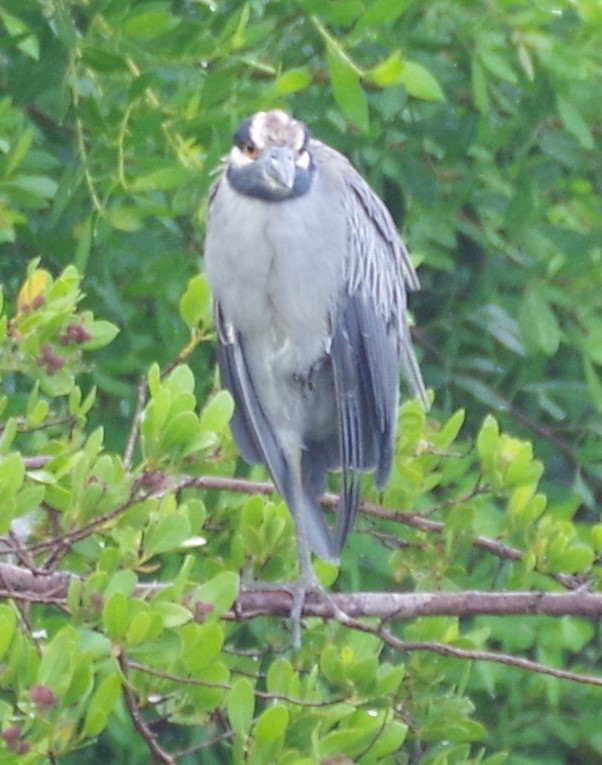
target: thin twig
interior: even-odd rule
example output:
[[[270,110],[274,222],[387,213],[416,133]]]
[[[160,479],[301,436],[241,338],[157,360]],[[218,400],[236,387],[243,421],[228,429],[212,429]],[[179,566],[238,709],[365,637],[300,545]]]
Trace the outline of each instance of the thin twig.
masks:
[[[219,476],[195,476],[183,475],[176,478],[158,471],[152,474],[152,486],[143,497],[132,496],[120,506],[92,520],[83,526],[72,530],[61,537],[55,537],[32,545],[15,548],[14,552],[28,551],[34,554],[51,550],[62,541],[68,544],[83,538],[96,528],[127,510],[133,503],[144,499],[161,497],[168,491],[178,491],[185,488],[194,488],[269,496],[277,492],[272,482],[261,482],[238,478],[231,478]],[[442,506],[440,505],[425,509],[423,513],[393,510],[372,502],[362,502],[359,509],[364,514],[400,523],[416,529],[431,533],[443,533],[446,523],[425,517]],[[525,552],[497,540],[479,535],[473,539],[473,545],[502,559],[521,562]],[[561,573],[539,572],[561,584],[568,589],[576,589],[583,585],[583,580],[578,577]],[[321,498],[321,505],[326,508],[337,508],[339,495],[328,493]],[[33,469],[43,466],[50,458],[42,456],[38,458],[28,458],[24,459],[27,469]],[[470,496],[474,496],[481,491],[472,490]],[[9,553],[0,549],[0,555]],[[464,501],[459,497],[458,502]]]
[[[123,462],[126,469],[130,468],[132,464],[134,451],[136,446],[140,430],[140,426],[147,400],[148,388],[148,384],[147,380],[144,376],[140,381],[137,390],[136,404],[123,456]],[[186,360],[199,343],[206,339],[206,334],[197,331],[193,333],[190,339],[177,355],[160,370],[160,379],[164,379],[174,368]]]
[[[223,741],[227,741],[235,737],[235,733],[231,730],[226,730],[221,733],[206,741],[180,750],[174,753],[174,757],[178,759],[188,755],[193,754],[204,749],[208,749]]]
[[[169,484],[170,489],[177,490],[185,488],[201,488],[209,490],[230,491],[252,494],[271,495],[277,491],[271,482],[260,482],[237,478],[228,478],[217,476],[181,476]],[[365,502],[360,503],[360,512],[371,516],[393,521],[430,533],[443,533],[446,524],[426,516],[453,503],[451,501],[425,509],[422,513],[393,510],[375,503]],[[473,539],[474,546],[491,553],[503,559],[521,562],[524,557],[524,552],[497,540],[479,535]],[[582,585],[583,581],[577,577],[568,574],[541,572],[570,589],[576,589]],[[338,505],[338,494],[326,493],[320,500],[321,506],[335,509]],[[458,504],[483,492],[482,488],[475,488],[465,497],[457,498]],[[166,490],[159,487],[159,491]]]
[[[126,469],[130,469],[132,464],[134,452],[138,437],[142,417],[145,405],[148,388],[147,379],[144,377],[141,379],[137,389],[136,404],[134,413],[123,456],[123,464]]]
[[[68,531],[61,535],[53,538],[21,547],[19,551],[25,550],[36,554],[49,551],[52,552],[53,556],[58,554],[57,545],[61,547],[67,547],[80,540],[90,535],[95,529],[114,519],[128,510],[132,505],[143,501],[151,496],[152,492],[146,492],[140,495],[137,494],[137,486],[134,486],[127,500],[118,506],[91,520],[84,525]]]
[[[129,661],[129,667],[147,674],[163,679],[179,683],[214,688],[231,691],[233,686],[229,683],[223,683],[201,680],[195,678],[187,677],[164,671],[133,661]],[[304,707],[316,708],[330,706],[341,703],[346,699],[340,697],[331,699],[324,701],[310,701],[282,694],[273,693],[254,688],[254,695],[265,700],[280,701],[284,701],[293,705]]]
[[[385,643],[396,650],[403,651],[427,651],[450,657],[478,661],[484,661],[498,663],[583,684],[602,686],[602,677],[582,674],[549,666],[532,660],[499,652],[466,649],[430,641],[404,641],[395,637],[388,630],[384,630],[376,626],[354,621],[353,627],[380,637]]]
[[[125,679],[123,686],[123,695],[125,704],[133,724],[136,729],[146,743],[149,750],[157,761],[166,765],[176,765],[176,760],[160,746],[154,734],[142,717],[136,696],[129,682],[129,673],[130,665],[123,650],[118,657],[118,662]]]

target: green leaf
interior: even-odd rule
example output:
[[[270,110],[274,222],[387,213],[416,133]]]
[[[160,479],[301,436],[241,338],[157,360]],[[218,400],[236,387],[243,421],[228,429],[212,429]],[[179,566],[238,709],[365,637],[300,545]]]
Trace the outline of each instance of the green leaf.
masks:
[[[118,591],[111,594],[104,602],[102,614],[102,621],[107,634],[111,639],[117,641],[121,640],[125,633],[128,619],[128,601],[127,596],[122,592]]]
[[[322,740],[320,746],[320,751],[323,757],[330,757],[340,755],[356,756],[365,746],[365,740],[367,731],[363,728],[356,728],[347,727],[328,733]]]
[[[155,362],[149,368],[147,376],[147,380],[150,394],[154,399],[158,396],[161,389],[161,374],[159,365]]]
[[[130,188],[135,191],[150,190],[163,190],[177,188],[190,181],[194,176],[190,170],[179,165],[173,164],[172,165],[161,167],[149,173],[135,177],[129,184]]]
[[[156,555],[170,551],[179,548],[189,536],[191,532],[190,525],[187,516],[181,513],[176,512],[163,515],[158,522],[149,526],[145,534],[143,546],[145,559],[148,559]]]
[[[225,431],[232,417],[234,409],[234,402],[232,396],[228,391],[222,390],[215,394],[209,401],[203,409],[200,420],[200,427],[204,430],[209,430],[221,434]]]
[[[210,615],[220,616],[232,606],[238,594],[239,586],[239,576],[232,572],[226,571],[220,573],[200,586],[196,594],[196,600],[202,602],[212,604],[214,608]]]
[[[391,85],[400,83],[402,79],[404,64],[402,60],[400,51],[396,50],[383,61],[372,69],[369,74],[372,81],[381,87],[386,87]]]
[[[71,682],[61,700],[65,705],[80,704],[86,700],[93,690],[93,678],[91,657],[89,651],[79,655],[75,663]]]
[[[138,231],[142,227],[145,214],[141,209],[131,206],[115,206],[105,210],[103,214],[106,221],[113,227],[124,232],[133,232]]]
[[[25,476],[25,469],[23,461],[20,454],[15,452],[0,460],[0,495],[4,500],[16,494],[22,486]]]
[[[78,233],[77,249],[75,253],[74,262],[79,272],[83,274],[85,273],[93,242],[94,216],[89,214],[80,227]],[[56,206],[56,197],[55,199],[55,208]]]
[[[547,356],[555,355],[560,343],[560,328],[555,314],[544,296],[541,288],[537,284],[527,288],[519,310],[519,324],[523,341],[527,350],[533,354],[541,353]]]
[[[17,618],[14,609],[8,605],[2,605],[0,608],[0,660],[3,658],[11,643],[17,626]]]
[[[228,695],[226,703],[226,709],[230,725],[235,734],[241,736],[245,737],[249,734],[252,722],[255,712],[255,697],[253,687],[248,679],[243,677],[237,680]]]
[[[300,677],[295,671],[290,661],[284,657],[277,657],[271,664],[268,671],[266,682],[267,689],[270,693],[291,696],[293,697],[299,694],[300,681]]]
[[[135,646],[144,641],[147,637],[150,631],[152,624],[152,618],[146,609],[134,614],[130,621],[125,634],[127,644],[130,646]]]
[[[152,612],[159,614],[166,629],[179,627],[189,622],[192,618],[192,614],[190,610],[176,603],[172,603],[165,601],[160,601],[153,603]]]
[[[584,356],[582,361],[585,379],[587,384],[591,400],[595,408],[598,412],[602,412],[602,381],[596,369],[590,360],[590,359]]]
[[[85,330],[92,336],[81,345],[87,350],[93,350],[104,347],[112,342],[119,332],[119,328],[114,324],[108,321],[102,320],[96,320],[85,324]]]
[[[191,448],[196,436],[200,434],[200,429],[198,417],[192,411],[183,411],[169,419],[164,431],[162,438],[162,443],[164,451],[173,452],[180,455],[185,453]]]
[[[103,679],[99,686],[94,692],[87,708],[83,729],[83,735],[87,737],[94,737],[101,733],[106,727],[109,714],[113,711],[114,706],[121,694],[121,680],[118,673],[114,672]]]
[[[222,649],[224,640],[222,625],[216,621],[207,621],[201,625],[194,623],[187,624],[179,633],[183,644],[182,658],[188,671],[196,677],[206,669],[214,664]]]
[[[179,306],[180,316],[184,322],[191,331],[195,330],[202,324],[208,324],[210,319],[211,309],[211,295],[209,286],[206,278],[204,274],[198,274],[189,281],[186,289],[180,300]]]
[[[445,96],[439,84],[433,75],[424,67],[416,62],[408,61],[404,61],[400,81],[411,95],[417,98],[430,101],[445,101]]]
[[[479,765],[503,765],[507,760],[509,756],[509,752],[500,752],[484,759]]]
[[[393,720],[380,732],[374,743],[370,748],[369,753],[370,757],[374,760],[393,754],[398,751],[406,740],[409,729],[408,725],[397,720]]]
[[[3,7],[1,16],[2,22],[11,37],[18,39],[17,47],[25,54],[34,60],[39,60],[39,41],[37,35],[35,35],[32,29],[20,19],[7,11]]]
[[[513,85],[517,82],[518,78],[516,72],[506,60],[502,54],[487,46],[487,39],[477,40],[477,52],[480,60],[486,69],[492,74],[503,81]]]
[[[165,381],[166,388],[170,390],[174,397],[178,394],[194,394],[195,384],[195,380],[194,375],[189,366],[185,364],[180,364],[171,371]]]
[[[76,653],[77,638],[73,628],[69,626],[59,631],[48,644],[43,652],[38,673],[38,683],[50,687],[58,697],[66,690],[71,682],[73,674],[73,666]]]
[[[382,0],[374,0],[367,8],[358,21],[355,30],[356,33],[363,30],[372,25],[387,26],[393,24],[405,11],[411,4],[413,0]]]
[[[492,466],[499,447],[500,440],[499,427],[495,418],[491,415],[487,415],[477,436],[476,446],[479,458],[484,467],[488,468]]]
[[[163,34],[171,28],[177,23],[177,19],[164,9],[159,7],[152,7],[147,10],[143,6],[131,12],[123,26],[123,32],[127,35],[136,38],[152,38]]]
[[[589,546],[576,544],[567,547],[564,551],[556,553],[550,563],[549,570],[554,572],[574,574],[584,573],[590,570],[595,558],[594,552]]]
[[[138,577],[133,571],[127,570],[117,572],[111,577],[103,593],[105,598],[107,598],[115,592],[120,592],[128,597],[132,595],[138,582]]]
[[[490,101],[488,92],[487,77],[483,67],[476,57],[471,60],[471,85],[473,101],[478,110],[483,116],[488,116],[490,109]]]
[[[277,739],[284,736],[289,720],[289,713],[287,708],[280,704],[277,704],[263,711],[254,726],[253,731],[254,738],[259,747],[273,742]]]
[[[278,76],[273,85],[275,94],[280,95],[284,95],[304,90],[311,83],[312,79],[311,71],[306,67],[298,67],[287,70]]]
[[[377,674],[377,692],[384,696],[397,692],[406,674],[406,670],[405,665],[393,666],[380,664]]]
[[[575,105],[570,101],[558,95],[556,103],[559,116],[565,129],[575,137],[585,149],[593,149],[595,145],[595,141],[590,128]]]
[[[369,117],[367,100],[358,75],[350,62],[337,51],[329,47],[327,57],[330,79],[335,100],[345,116],[360,130],[365,133],[369,131]]]
[[[58,186],[56,182],[51,178],[45,176],[23,175],[18,176],[14,176],[9,180],[4,181],[2,185],[8,189],[17,189],[26,192],[35,198],[42,200],[52,199],[56,193]]]
[[[447,421],[435,437],[437,446],[441,449],[448,448],[454,441],[456,439],[465,419],[465,409],[460,409],[455,412]]]
[[[17,421],[11,417],[4,423],[4,427],[0,434],[0,454],[5,454],[11,447],[17,432]],[[2,481],[2,462],[0,462],[0,484]],[[10,475],[11,471],[9,469],[7,478],[8,477],[9,482],[11,480]]]
[[[33,142],[35,135],[33,128],[28,128],[21,133],[13,144],[9,153],[6,159],[6,166],[5,171],[6,175],[11,175],[25,157],[29,151]],[[3,19],[6,24],[6,18],[4,15]]]

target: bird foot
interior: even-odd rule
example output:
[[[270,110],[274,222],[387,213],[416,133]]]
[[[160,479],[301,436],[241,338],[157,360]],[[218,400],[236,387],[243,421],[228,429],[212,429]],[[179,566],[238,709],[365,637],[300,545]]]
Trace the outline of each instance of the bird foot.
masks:
[[[308,597],[311,596],[330,610],[337,621],[345,623],[348,618],[336,603],[332,595],[319,581],[312,568],[303,572],[296,580],[284,582],[265,582],[244,579],[244,586],[250,589],[255,589],[280,591],[284,590],[290,594],[292,599],[290,614],[291,622],[291,633],[293,648],[301,648],[302,620],[303,610]]]

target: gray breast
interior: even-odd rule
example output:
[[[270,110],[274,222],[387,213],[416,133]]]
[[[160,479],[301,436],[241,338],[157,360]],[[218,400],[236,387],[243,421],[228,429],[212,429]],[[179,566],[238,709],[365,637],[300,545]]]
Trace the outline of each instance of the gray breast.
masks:
[[[270,420],[297,442],[300,436],[318,438],[335,430],[336,422],[331,372],[322,364],[330,342],[331,320],[342,290],[346,242],[346,229],[343,211],[316,172],[310,192],[303,196],[277,203],[259,200],[233,192],[225,177],[221,179],[212,202],[206,240],[206,270],[216,299],[228,324],[241,336],[255,389]]]
[[[346,232],[342,208],[326,196],[320,177],[317,173],[310,192],[303,196],[277,203],[263,201],[236,193],[223,178],[213,200],[206,238],[206,270],[216,299],[220,304],[228,322],[247,339],[269,337],[275,353],[287,346],[293,359],[296,351],[299,372],[323,352],[324,341],[329,331],[329,320],[342,287]]]

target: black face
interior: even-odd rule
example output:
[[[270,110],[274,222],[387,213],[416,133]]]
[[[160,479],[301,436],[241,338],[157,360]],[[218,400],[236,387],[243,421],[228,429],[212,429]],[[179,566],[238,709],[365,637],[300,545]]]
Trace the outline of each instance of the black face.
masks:
[[[301,196],[309,190],[315,170],[309,149],[309,132],[303,123],[293,119],[281,110],[260,112],[245,120],[234,134],[234,146],[230,153],[226,175],[232,187],[240,193],[267,201],[283,201]]]

